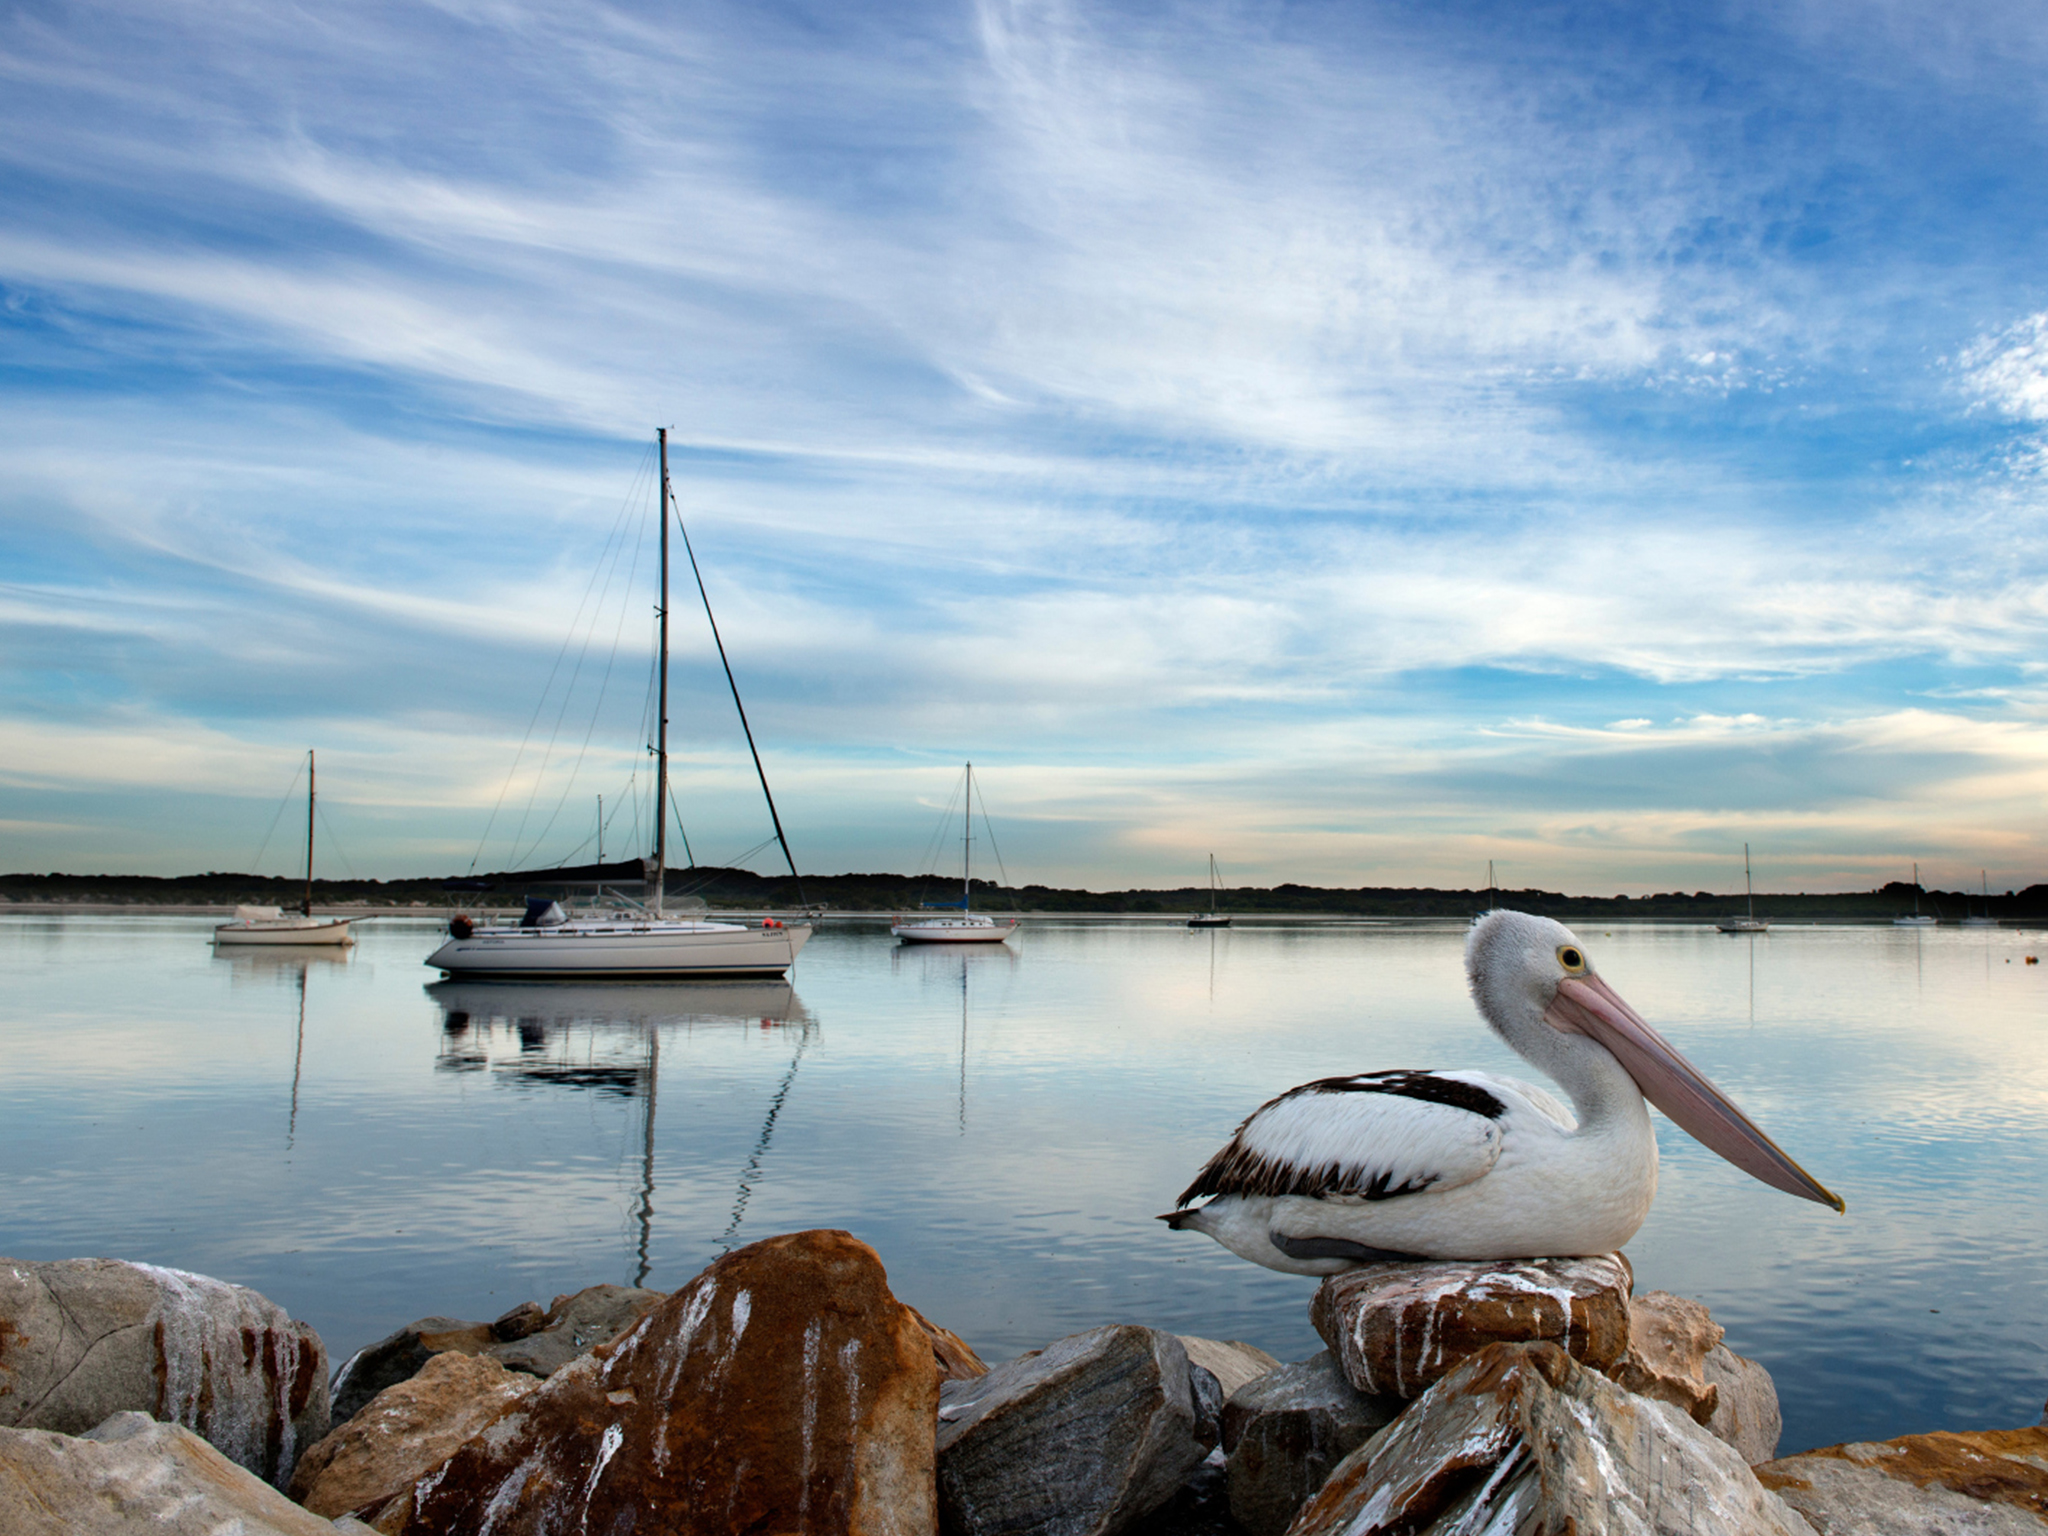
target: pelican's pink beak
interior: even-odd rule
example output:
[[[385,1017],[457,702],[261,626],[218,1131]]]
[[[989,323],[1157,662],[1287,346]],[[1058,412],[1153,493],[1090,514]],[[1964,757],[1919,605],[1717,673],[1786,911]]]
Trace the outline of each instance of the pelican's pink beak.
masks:
[[[1776,1189],[1845,1210],[1844,1202],[1810,1176],[1603,981],[1593,974],[1562,979],[1545,1017],[1554,1027],[1588,1036],[1610,1051],[1647,1097],[1688,1134],[1742,1170]]]

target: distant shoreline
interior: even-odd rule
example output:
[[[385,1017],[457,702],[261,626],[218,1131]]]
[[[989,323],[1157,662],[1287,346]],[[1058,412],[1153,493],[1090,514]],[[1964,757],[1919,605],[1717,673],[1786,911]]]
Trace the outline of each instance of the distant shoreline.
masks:
[[[135,915],[230,919],[238,903],[199,903],[165,900],[23,899],[0,892],[0,916],[112,916]],[[1232,909],[1233,925],[1245,929],[1293,925],[1462,929],[1472,913],[1318,910],[1314,908],[1263,910]],[[360,921],[402,920],[439,927],[455,911],[482,918],[508,920],[521,915],[522,906],[444,901],[435,905],[314,901],[314,914]],[[1033,907],[991,903],[989,908],[1026,921],[1080,921],[1182,927],[1194,904],[1159,910]],[[1548,911],[1564,921],[1690,928],[1712,927],[1728,914],[1722,911],[1674,914],[1618,909],[1610,902],[1598,902],[1598,910]],[[1758,913],[1780,928],[1889,926],[1891,912],[1809,911],[1790,918],[1770,911],[1764,897],[1757,898]],[[826,924],[888,921],[916,908],[914,902],[892,907],[834,907],[805,914],[805,920]],[[707,910],[724,919],[791,918],[794,908],[781,905],[741,906],[718,903]],[[1994,915],[2002,928],[2014,931],[2048,928],[2048,911]],[[1960,911],[1942,915],[1941,927],[1955,927]],[[297,911],[298,903],[265,902]],[[1519,905],[1511,896],[1504,895],[1499,905]],[[1825,899],[1794,898],[1807,906]],[[1593,907],[1595,899],[1579,898],[1575,901]]]
[[[1465,921],[1491,906],[1511,907],[1571,922],[1715,923],[1749,910],[1744,893],[1674,892],[1638,897],[1571,896],[1541,889],[1460,890],[1404,887],[1330,888],[1286,882],[1268,887],[1238,887],[1213,893],[1218,908],[1241,922]],[[665,889],[672,905],[694,898],[721,915],[775,915],[821,910],[831,918],[881,917],[959,901],[958,877],[886,873],[774,876],[733,868],[693,867],[669,870]],[[641,890],[642,865],[638,862],[484,874],[471,879],[318,879],[312,882],[312,905],[320,911],[362,917],[520,912],[527,897],[542,895],[580,906],[603,885],[629,893]],[[307,894],[304,880],[224,871],[175,877],[22,873],[0,875],[0,911],[223,913],[242,903],[297,909]],[[1950,924],[1967,915],[1987,915],[2013,926],[2048,925],[2048,883],[1990,897],[1894,882],[1871,892],[1756,893],[1755,916],[1780,924],[1882,924],[1917,910]],[[974,910],[1043,918],[1182,919],[1211,905],[1207,886],[1099,891],[1032,884],[1013,886],[974,881]]]

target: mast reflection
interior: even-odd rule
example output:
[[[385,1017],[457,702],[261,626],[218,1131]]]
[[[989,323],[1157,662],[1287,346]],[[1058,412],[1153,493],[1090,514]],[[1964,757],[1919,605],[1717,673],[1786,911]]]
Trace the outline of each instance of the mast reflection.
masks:
[[[632,1284],[643,1285],[652,1267],[652,1228],[657,1188],[655,1132],[663,1031],[679,1026],[747,1024],[761,1029],[795,1028],[792,1062],[767,1106],[760,1135],[741,1173],[730,1222],[720,1240],[723,1250],[733,1245],[805,1050],[816,1032],[816,1022],[786,980],[754,980],[689,982],[577,982],[445,980],[423,988],[442,1010],[442,1037],[435,1070],[456,1073],[486,1072],[509,1086],[578,1089],[642,1103],[640,1175],[632,1204],[637,1236]]]
[[[353,950],[314,946],[272,946],[254,951],[242,949],[214,950],[214,963],[230,966],[230,987],[285,986],[296,991],[295,1042],[285,1150],[288,1156],[295,1147],[305,1040],[308,975],[315,968],[330,969],[348,964]]]
[[[975,968],[1015,971],[1020,958],[1003,945],[935,946],[905,945],[890,951],[892,971],[900,974],[906,966],[915,966],[924,985],[957,985],[960,1003],[960,1022],[957,1112],[957,1134],[965,1136],[967,1122],[970,973]]]

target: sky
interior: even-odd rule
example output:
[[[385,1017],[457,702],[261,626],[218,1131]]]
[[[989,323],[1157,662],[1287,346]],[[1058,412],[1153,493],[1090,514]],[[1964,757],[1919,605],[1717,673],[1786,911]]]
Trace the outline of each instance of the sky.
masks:
[[[2048,101],[2048,11],[1987,0],[1783,4],[761,3],[25,4],[0,12],[0,870],[163,873],[299,867],[289,804],[317,748],[326,874],[431,875],[592,858],[602,794],[608,859],[646,844],[656,430],[798,862],[808,873],[948,867],[942,812],[972,758],[1004,876],[1055,885],[1201,884],[1212,851],[1228,884],[1484,885],[1600,893],[1739,888],[1745,841],[1762,890],[1864,890],[1894,879],[2009,889],[2048,879]],[[679,550],[672,710],[678,814],[700,861],[776,867],[745,747]]]

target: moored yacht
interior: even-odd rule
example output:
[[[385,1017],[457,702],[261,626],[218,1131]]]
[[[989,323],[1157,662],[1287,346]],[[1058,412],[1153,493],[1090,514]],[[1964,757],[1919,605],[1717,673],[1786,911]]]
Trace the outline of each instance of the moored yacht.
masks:
[[[1913,867],[1914,912],[1910,915],[1897,916],[1892,921],[1893,926],[1906,927],[1934,927],[1937,923],[1936,916],[1920,914],[1919,901],[1920,885],[1916,861]]]
[[[449,938],[424,962],[454,976],[616,978],[656,978],[772,976],[786,973],[813,930],[768,917],[758,927],[691,917],[670,918],[664,911],[668,807],[669,513],[671,493],[665,428],[658,433],[660,448],[660,580],[654,854],[644,909],[572,917],[550,898],[528,898],[526,913],[516,926],[479,926],[463,915],[451,920]],[[778,840],[789,853],[763,772],[760,778]],[[741,708],[740,719],[751,749],[753,741]]]
[[[1768,919],[1759,919],[1755,916],[1749,845],[1745,842],[1745,883],[1747,906],[1745,915],[1732,916],[1717,923],[1718,931],[1725,933],[1761,933],[1768,932],[1770,924]]]
[[[988,915],[971,913],[971,820],[974,790],[971,761],[965,768],[963,807],[963,892],[956,916],[907,918],[898,916],[891,926],[890,933],[904,943],[980,943],[1003,942],[1016,930],[1016,919],[1000,923]]]
[[[812,933],[808,926],[788,926],[771,917],[755,928],[745,924],[660,916],[659,907],[645,913],[621,912],[572,918],[553,900],[533,898],[518,926],[477,926],[461,916],[452,921],[449,939],[425,962],[455,976],[594,978],[765,976],[785,974]]]
[[[308,749],[308,800],[305,891],[299,913],[287,915],[276,905],[237,905],[233,921],[214,927],[213,940],[217,946],[348,946],[354,942],[350,932],[351,919],[314,917],[312,910],[312,879],[315,815],[315,753]]]

